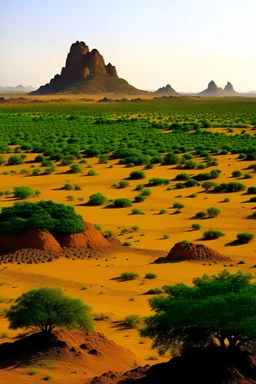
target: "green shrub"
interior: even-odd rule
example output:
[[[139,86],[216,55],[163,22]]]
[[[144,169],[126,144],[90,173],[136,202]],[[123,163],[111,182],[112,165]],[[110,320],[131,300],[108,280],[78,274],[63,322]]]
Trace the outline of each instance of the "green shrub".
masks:
[[[184,204],[183,204],[179,202],[174,202],[173,204],[173,208],[176,209],[176,212],[180,212],[181,209],[184,208]]]
[[[141,316],[135,314],[131,314],[131,315],[126,316],[124,320],[124,324],[126,328],[133,329],[138,327],[142,319]]]
[[[188,181],[186,180],[190,179],[190,175],[186,173],[179,173],[181,174],[177,174],[175,178],[175,180],[180,181]]]
[[[152,194],[150,189],[146,188],[145,189],[144,188],[140,194],[141,196],[146,197],[151,196],[151,194]]]
[[[112,238],[114,233],[112,232],[114,231],[109,230],[105,230],[104,233],[104,237],[107,238]]]
[[[73,207],[62,204],[57,204],[51,201],[41,201],[37,203],[22,202],[22,203],[17,202],[11,207],[3,207],[0,216],[0,234],[7,235],[18,235],[26,231],[30,228],[34,228],[57,235],[60,234],[71,234],[83,232],[85,229],[82,216],[76,214]]]
[[[170,236],[168,235],[170,234],[164,233],[163,235],[163,239],[169,239]]]
[[[131,272],[123,272],[121,275],[121,279],[124,281],[134,280],[140,277],[139,276],[137,273]]]
[[[74,189],[73,185],[71,183],[67,183],[61,188],[68,191],[69,191]]]
[[[144,185],[142,184],[138,184],[135,188],[136,191],[140,191],[144,189]]]
[[[145,199],[145,197],[141,194],[136,196],[135,195],[134,201],[135,203],[139,203],[144,201]]]
[[[242,172],[240,170],[236,170],[232,172],[232,177],[238,178],[242,176]]]
[[[238,233],[237,236],[237,242],[241,244],[246,244],[250,242],[254,238],[254,234],[250,233]]]
[[[22,199],[26,199],[33,196],[34,194],[34,192],[32,188],[28,186],[21,186],[19,187],[15,187],[13,191],[14,197]]]
[[[74,163],[70,165],[70,173],[81,173],[83,170],[82,166],[78,163]]]
[[[220,213],[221,212],[220,209],[219,209],[215,207],[211,207],[207,209],[207,213],[209,218],[213,218],[217,217]]]
[[[203,235],[203,239],[208,240],[219,239],[217,238],[221,237],[226,235],[220,231],[211,229],[209,230],[204,232]]]
[[[162,178],[155,178],[157,177],[149,179],[149,185],[152,186],[157,186],[166,185],[170,184],[170,179]]]
[[[118,187],[118,188],[122,189],[128,187],[129,186],[129,182],[126,180],[121,180],[120,182],[119,180]]]
[[[146,176],[144,172],[140,170],[135,170],[137,171],[133,171],[129,174],[131,175],[129,176],[131,180],[135,180],[144,179],[146,178]]]
[[[131,214],[134,215],[144,215],[145,213],[141,210],[138,208],[133,208]]]
[[[41,169],[39,168],[34,168],[32,172],[32,176],[39,176],[41,172]]]
[[[196,223],[193,223],[191,226],[192,229],[195,230],[200,230],[201,229],[201,225]]]
[[[95,176],[96,175],[96,171],[93,169],[89,169],[87,173],[87,176]]]
[[[153,279],[157,278],[157,275],[154,273],[149,273],[151,272],[147,273],[146,272],[145,278],[148,279]]]
[[[133,244],[129,241],[125,241],[123,244],[123,246],[130,246]]]
[[[200,211],[196,213],[195,218],[200,219],[202,219],[206,217],[207,216],[206,212],[202,211]]]
[[[87,204],[93,206],[100,206],[107,202],[107,197],[105,196],[101,193],[96,193],[89,196],[89,199]]]
[[[210,181],[205,181],[207,182],[202,183],[202,185],[201,185],[203,189],[207,192],[210,190],[212,190],[215,186],[216,184],[215,183]]]
[[[19,156],[15,155],[11,155],[8,159],[7,165],[17,165],[22,164],[24,163],[23,159]]]
[[[145,291],[145,295],[152,295],[161,294],[162,292],[163,291],[159,288],[153,288],[149,289],[146,293]]]
[[[126,198],[119,198],[114,200],[113,205],[116,208],[120,208],[131,207],[132,205],[132,201],[131,203],[130,199]]]

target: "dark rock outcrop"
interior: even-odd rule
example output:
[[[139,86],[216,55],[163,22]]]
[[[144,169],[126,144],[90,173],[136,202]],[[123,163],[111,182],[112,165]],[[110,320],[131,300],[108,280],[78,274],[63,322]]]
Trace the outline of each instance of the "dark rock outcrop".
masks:
[[[173,94],[174,95],[178,95],[178,94],[168,83],[167,85],[163,87],[158,89],[155,93],[163,95],[163,94],[165,95],[169,95]]]
[[[47,84],[42,86],[37,90],[29,94],[36,95],[51,94],[60,92],[75,93],[103,93],[107,92],[112,93],[140,94],[142,92],[133,87],[124,80],[118,78],[116,67],[109,63],[106,66],[103,56],[94,48],[91,52],[88,46],[83,42],[78,41],[71,45],[70,51],[67,57],[65,67],[62,68],[61,73],[54,76]]]
[[[166,257],[161,257],[154,262],[159,263],[167,263],[185,261],[197,261],[218,262],[222,262],[231,261],[230,257],[225,257],[221,255],[216,251],[202,244],[186,243],[180,242],[175,244]]]
[[[191,383],[204,384],[251,384],[255,383],[256,377],[256,362],[255,358],[246,352],[237,350],[233,352],[225,351],[221,351],[220,348],[210,347],[202,350],[194,348],[186,352],[181,356],[172,358],[170,361],[151,366],[139,367],[123,374],[111,372],[107,372],[99,377],[95,377],[89,384],[124,384],[128,383],[145,384],[187,384]]]

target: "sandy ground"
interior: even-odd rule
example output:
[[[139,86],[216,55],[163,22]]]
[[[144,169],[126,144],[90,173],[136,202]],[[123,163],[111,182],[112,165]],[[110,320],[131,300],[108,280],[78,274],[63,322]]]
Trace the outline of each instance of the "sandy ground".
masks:
[[[132,169],[117,165],[117,161],[112,161],[107,164],[98,164],[96,159],[87,160],[97,172],[97,176],[87,177],[88,165],[83,165],[83,174],[67,174],[68,167],[58,167],[56,174],[46,176],[2,175],[4,171],[27,169],[32,171],[31,162],[36,155],[27,154],[26,164],[14,167],[0,166],[1,182],[0,190],[12,190],[14,186],[27,185],[42,192],[40,198],[32,198],[28,201],[50,200],[74,205],[77,212],[83,215],[85,221],[100,224],[103,230],[112,230],[121,242],[130,241],[137,251],[127,248],[100,260],[74,260],[64,259],[40,265],[22,265],[8,264],[0,266],[0,280],[3,284],[0,288],[2,299],[1,308],[8,307],[11,300],[16,298],[22,293],[34,287],[47,286],[60,286],[69,295],[80,298],[93,307],[93,313],[103,313],[109,316],[108,320],[96,322],[96,330],[103,333],[109,338],[134,352],[137,356],[136,363],[141,364],[154,363],[149,357],[158,355],[150,349],[151,341],[141,339],[136,329],[120,329],[116,322],[121,321],[129,314],[150,315],[150,309],[148,303],[149,296],[143,294],[149,289],[179,282],[191,284],[193,277],[206,273],[213,274],[223,270],[223,265],[205,265],[189,262],[159,265],[151,264],[156,257],[153,253],[145,253],[142,249],[159,250],[164,257],[176,242],[184,240],[202,243],[233,259],[232,265],[243,259],[246,263],[239,266],[242,271],[255,272],[251,268],[255,263],[256,239],[247,245],[229,246],[225,245],[236,239],[237,232],[251,232],[256,234],[256,221],[246,218],[253,212],[256,204],[245,202],[249,199],[243,192],[227,194],[206,194],[200,186],[181,190],[172,189],[168,191],[166,187],[151,187],[152,195],[143,202],[132,205],[144,211],[145,215],[131,215],[131,208],[117,209],[110,209],[103,207],[89,207],[84,205],[92,193],[101,192],[110,199],[125,197],[132,199],[139,193],[134,190],[137,184],[144,183],[151,177],[161,177],[173,179],[181,171],[172,166],[157,166],[153,169],[145,171],[147,180],[129,181],[130,185],[124,189],[112,188],[113,184],[128,177]],[[0,370],[0,379],[4,383],[39,383],[45,374],[51,374],[55,383],[84,383],[83,372],[71,376],[72,367],[65,365],[52,370],[38,369],[38,375],[29,376],[26,368]],[[252,163],[237,160],[237,155],[218,156],[219,165],[202,171],[184,171],[192,175],[216,168],[222,169],[222,173],[216,182],[235,181],[231,176],[232,170],[252,171],[244,170]],[[214,205],[222,210],[218,218],[197,221],[192,218],[196,212],[206,209]],[[8,330],[7,320],[0,317],[0,341],[12,340],[19,332]],[[200,240],[203,232],[210,228],[221,230],[226,235],[218,240],[204,242]],[[118,282],[115,278],[125,271],[137,272],[140,276],[137,280],[126,282]],[[65,191],[60,188],[68,181],[82,186],[82,191]],[[185,206],[181,213],[175,215],[172,206],[175,201],[182,202]],[[0,207],[12,205],[15,200],[11,197],[0,197]],[[247,186],[256,186],[254,173],[249,180],[239,180]],[[143,278],[147,272],[157,273],[157,279],[150,281]],[[202,225],[201,231],[191,231],[191,225],[195,221]],[[233,273],[239,269],[235,266],[226,266]],[[73,195],[75,200],[70,203],[67,199],[67,195]],[[129,233],[120,235],[123,228],[128,228]],[[134,232],[130,231],[134,224],[140,228]],[[230,202],[223,203],[224,197],[230,197]],[[160,209],[166,209],[166,214],[158,214]],[[169,239],[163,239],[164,232],[169,235]],[[193,193],[197,194],[196,198],[187,197]],[[79,197],[85,198],[83,202],[78,201]],[[108,167],[113,163],[113,168]],[[81,289],[86,286],[86,290]]]

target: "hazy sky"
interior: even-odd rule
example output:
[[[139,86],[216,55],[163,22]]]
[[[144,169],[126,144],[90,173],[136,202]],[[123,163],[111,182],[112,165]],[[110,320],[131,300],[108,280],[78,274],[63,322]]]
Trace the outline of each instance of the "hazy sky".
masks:
[[[71,44],[77,40],[84,41],[89,45],[90,49],[97,48],[107,61],[116,66],[119,77],[125,78],[133,85],[141,89],[154,89],[169,83],[178,91],[199,91],[205,88],[210,80],[215,80],[218,86],[224,86],[227,81],[231,81],[236,89],[240,91],[256,90],[256,54],[255,31],[256,0],[82,0],[0,0],[0,85],[15,85],[19,84],[39,86],[49,81],[54,74],[59,73],[64,63]]]

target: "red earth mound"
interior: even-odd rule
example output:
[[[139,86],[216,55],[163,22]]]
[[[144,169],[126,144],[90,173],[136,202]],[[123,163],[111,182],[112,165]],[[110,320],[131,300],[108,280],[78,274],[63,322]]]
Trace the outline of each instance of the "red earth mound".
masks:
[[[58,237],[58,240],[62,247],[73,248],[82,248],[84,247],[93,249],[110,247],[111,243],[102,235],[100,231],[97,230],[93,224],[86,222],[84,222],[86,228],[84,232],[83,233],[73,234],[61,236]]]
[[[224,262],[231,261],[230,257],[225,257],[221,255],[216,251],[202,244],[186,243],[180,242],[176,243],[167,256],[164,259],[163,257],[156,260],[157,263],[165,263],[181,261],[197,261],[218,262]]]
[[[66,248],[79,249],[83,248],[94,249],[104,249],[112,246],[112,243],[103,236],[100,231],[98,231],[92,223],[84,222],[86,227],[85,231],[81,233],[59,236],[55,238],[52,234],[35,229],[29,229],[26,233],[16,236],[0,236],[0,253],[4,254],[13,251],[24,249],[31,249],[47,251],[55,253],[61,252],[62,248]]]
[[[36,333],[14,342],[0,344],[0,369],[4,369],[13,366],[23,366],[36,365],[40,361],[53,361],[59,364],[64,368],[66,365],[74,367],[74,371],[86,371],[87,377],[92,377],[96,374],[99,375],[113,367],[118,370],[123,371],[133,368],[136,356],[129,350],[117,345],[113,341],[109,340],[101,333],[87,333],[55,330],[50,338],[45,337],[42,333]]]
[[[29,229],[27,232],[18,236],[0,236],[0,251],[7,251],[16,250],[24,248],[33,248],[43,250],[47,250],[57,252],[61,249],[60,245],[54,237],[50,233],[41,231],[36,229]]]
[[[89,384],[124,384],[128,383],[145,384],[190,384],[194,383],[201,384],[252,384],[256,382],[256,359],[244,351],[223,351],[219,348],[214,347],[206,349],[192,349],[181,356],[173,358],[168,363],[162,363],[151,366],[140,367],[129,371],[123,374],[111,372],[111,371],[93,379]]]

